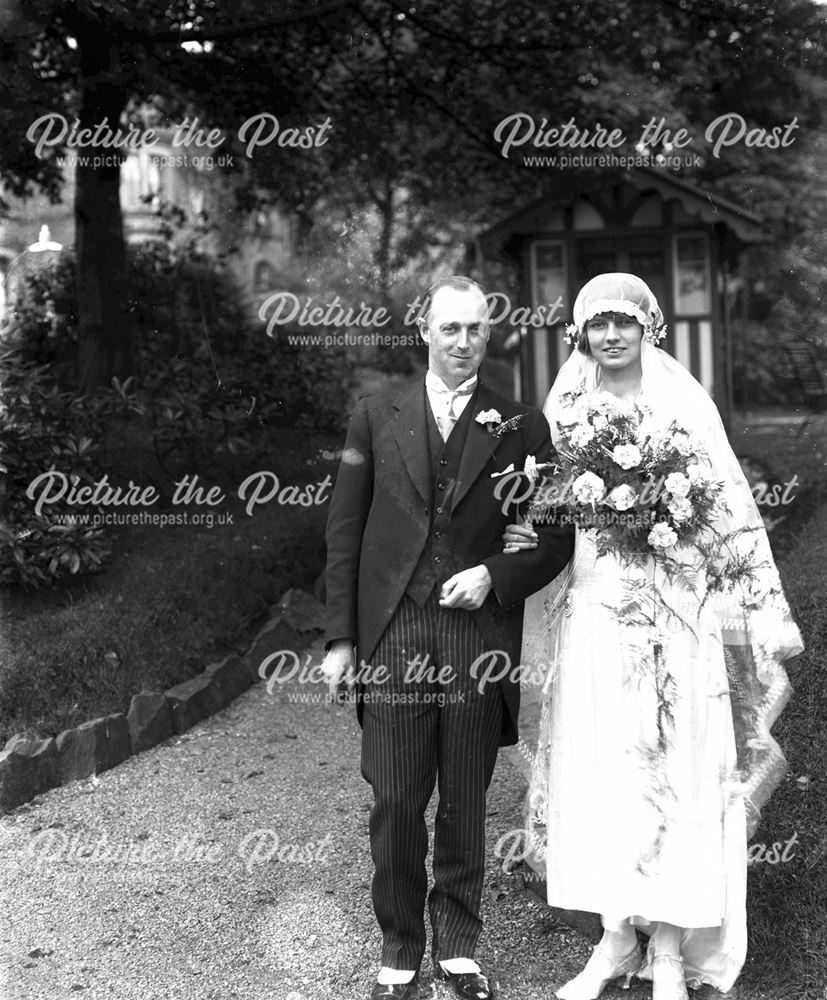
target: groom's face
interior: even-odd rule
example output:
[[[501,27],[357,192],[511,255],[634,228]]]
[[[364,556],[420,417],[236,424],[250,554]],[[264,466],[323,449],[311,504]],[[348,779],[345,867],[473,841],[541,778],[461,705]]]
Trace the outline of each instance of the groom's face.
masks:
[[[421,335],[429,347],[429,368],[450,388],[455,388],[477,372],[484,356],[489,336],[490,328],[487,321],[488,309],[484,295],[478,289],[458,289],[448,286],[438,289],[432,300],[428,318],[421,326]]]

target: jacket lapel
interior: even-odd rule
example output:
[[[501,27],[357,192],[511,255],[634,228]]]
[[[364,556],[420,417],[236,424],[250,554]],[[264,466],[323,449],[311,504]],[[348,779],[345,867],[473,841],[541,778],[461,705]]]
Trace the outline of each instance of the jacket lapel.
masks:
[[[393,427],[393,433],[409,475],[424,501],[430,505],[431,498],[430,493],[431,467],[425,409],[426,403],[424,383],[421,379],[405,393],[394,406],[398,410]]]
[[[455,510],[483,469],[498,445],[500,441],[476,420],[477,415],[484,410],[494,408],[495,399],[484,383],[480,382],[473,403],[473,411],[459,468],[453,502],[453,509]]]

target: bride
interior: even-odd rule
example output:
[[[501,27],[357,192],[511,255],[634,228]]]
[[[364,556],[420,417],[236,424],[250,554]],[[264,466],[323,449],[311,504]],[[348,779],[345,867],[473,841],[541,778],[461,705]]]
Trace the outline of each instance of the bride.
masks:
[[[710,983],[724,992],[732,986],[746,958],[746,841],[757,823],[760,808],[782,776],[785,761],[768,730],[791,692],[781,660],[802,650],[800,635],[789,613],[760,516],[710,397],[684,367],[655,345],[665,330],[659,305],[649,287],[634,274],[599,274],[580,289],[569,334],[576,346],[559,373],[544,407],[556,446],[566,447],[565,433],[592,405],[607,413],[624,412],[663,431],[676,421],[705,449],[711,480],[724,483],[713,532],[719,550],[676,544],[668,555],[681,570],[679,583],[654,557],[633,561],[613,551],[598,555],[595,528],[578,528],[574,555],[563,590],[554,596],[550,588],[526,605],[522,664],[548,663],[536,740],[524,731],[520,749],[530,769],[525,824],[530,860],[545,877],[550,905],[600,914],[604,934],[582,972],[556,992],[562,1000],[593,1000],[616,977],[652,979],[655,1000],[686,1000],[686,984]],[[739,558],[758,568],[727,591],[709,593],[713,571]],[[531,523],[509,526],[504,537],[507,552],[534,547]],[[650,587],[653,611],[649,617],[624,612],[633,587]],[[640,950],[637,931],[650,935],[645,956]]]

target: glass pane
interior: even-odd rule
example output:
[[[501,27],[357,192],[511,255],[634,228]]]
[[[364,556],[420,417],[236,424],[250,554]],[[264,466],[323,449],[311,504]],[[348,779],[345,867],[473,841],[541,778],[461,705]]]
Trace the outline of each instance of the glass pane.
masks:
[[[640,204],[636,210],[631,220],[631,226],[654,226],[661,225],[663,221],[662,202],[658,196],[654,195],[649,197]]]
[[[546,244],[541,244],[536,247],[536,258],[538,271],[547,270],[563,270],[563,256],[561,244],[552,245]]]
[[[629,271],[643,279],[655,295],[662,309],[665,308],[666,298],[666,274],[662,250],[629,252]]]
[[[705,236],[700,235],[683,235],[678,237],[678,255],[681,260],[701,261],[706,259],[706,252],[707,242]]]
[[[554,304],[558,299],[562,299],[562,310],[558,310],[557,315],[564,316],[566,307],[566,278],[563,243],[543,243],[534,245],[534,276],[535,306]]]
[[[706,314],[711,311],[711,297],[708,243],[704,235],[676,236],[675,287],[675,311],[677,315],[689,315]]]
[[[574,213],[574,226],[575,230],[588,230],[601,229],[605,228],[605,223],[600,213],[589,203],[581,199],[576,203]]]

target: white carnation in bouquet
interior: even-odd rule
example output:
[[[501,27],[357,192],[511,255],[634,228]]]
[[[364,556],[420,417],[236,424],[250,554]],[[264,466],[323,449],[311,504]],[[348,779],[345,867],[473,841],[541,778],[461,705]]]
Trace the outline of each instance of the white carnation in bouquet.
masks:
[[[625,511],[632,507],[638,498],[636,493],[628,484],[621,484],[613,489],[608,496],[608,503],[619,511]]]
[[[686,475],[692,485],[697,485],[702,486],[707,484],[710,480],[710,471],[707,465],[699,462],[688,464],[686,471]]]
[[[640,450],[637,445],[632,444],[616,445],[612,453],[612,458],[619,466],[625,470],[631,469],[639,465],[642,457]]]
[[[681,523],[689,520],[693,513],[693,508],[691,503],[686,497],[672,497],[667,504],[667,508],[675,521]]]
[[[578,448],[583,447],[589,443],[595,437],[595,430],[590,424],[586,423],[575,426],[570,435],[570,441],[573,446]]]
[[[648,534],[647,542],[654,548],[664,549],[669,548],[675,545],[678,539],[677,533],[671,528],[667,522],[657,522]]]
[[[577,501],[583,504],[591,504],[596,502],[603,498],[605,491],[605,485],[603,479],[591,472],[585,472],[576,478],[572,484],[572,491]]]
[[[691,482],[683,473],[675,472],[669,474],[666,478],[664,484],[665,490],[674,497],[682,498],[687,496],[691,487]]]
[[[695,447],[689,436],[684,432],[678,431],[673,436],[671,442],[672,446],[677,450],[680,455],[684,457],[691,455],[694,451]]]

